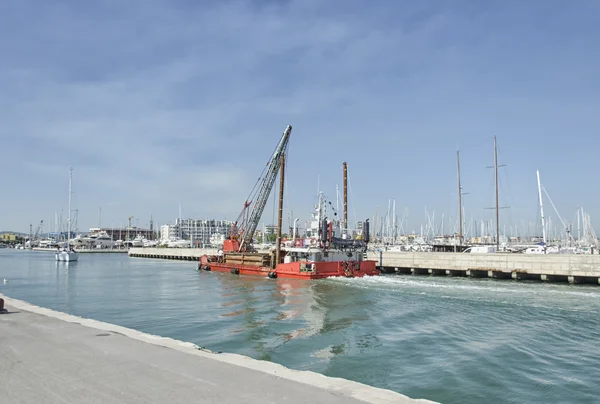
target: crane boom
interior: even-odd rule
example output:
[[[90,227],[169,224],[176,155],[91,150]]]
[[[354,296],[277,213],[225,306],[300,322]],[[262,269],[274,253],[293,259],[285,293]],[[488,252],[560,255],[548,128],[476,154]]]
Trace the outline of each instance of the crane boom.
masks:
[[[288,144],[292,129],[292,125],[288,125],[283,133],[281,138],[273,154],[267,164],[263,177],[258,180],[260,184],[257,196],[253,205],[250,200],[245,202],[244,207],[240,216],[233,226],[230,236],[230,240],[224,244],[224,249],[231,251],[245,251],[249,249],[252,244],[253,237],[267,203],[270,194],[280,169],[281,161],[281,157],[287,150]]]
[[[40,235],[40,232],[42,228],[43,224],[43,222],[45,221],[41,220],[36,229],[34,236],[33,235],[33,240],[37,240]]]

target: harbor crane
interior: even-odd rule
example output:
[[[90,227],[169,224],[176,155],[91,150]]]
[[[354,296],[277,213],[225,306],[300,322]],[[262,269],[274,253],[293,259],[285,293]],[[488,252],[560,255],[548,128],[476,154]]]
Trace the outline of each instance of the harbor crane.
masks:
[[[44,220],[41,220],[37,227],[34,234],[32,231],[32,226],[30,223],[30,232],[29,243],[29,247],[34,247],[34,242],[37,246],[37,242],[40,235],[40,232],[42,228]]]
[[[35,233],[33,237],[34,240],[37,240],[39,238],[41,229],[42,229],[43,223],[45,221],[41,220],[36,229]]]
[[[253,250],[252,241],[272,189],[281,166],[281,157],[287,152],[292,126],[288,125],[283,133],[279,142],[258,180],[244,204],[242,211],[237,219],[231,227],[229,236],[224,242],[223,250],[230,252],[245,252]]]

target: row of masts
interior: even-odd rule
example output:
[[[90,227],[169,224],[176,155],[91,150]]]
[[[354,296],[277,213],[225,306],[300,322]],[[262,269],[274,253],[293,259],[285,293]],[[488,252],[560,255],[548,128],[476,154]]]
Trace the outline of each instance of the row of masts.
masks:
[[[408,236],[431,240],[437,238],[458,239],[459,220],[455,217],[442,213],[438,219],[437,211],[429,212],[425,209],[424,223],[417,229],[410,229],[405,224],[408,218],[406,208],[403,216],[396,216],[397,225],[393,226],[394,220],[391,213],[383,216],[374,216],[373,219],[379,222],[377,229],[373,229],[372,237],[376,236],[378,240],[390,244]],[[592,237],[591,216],[586,213],[581,213],[581,209],[578,209],[577,214],[570,222],[552,220],[552,217],[546,217],[544,226],[547,240],[558,240],[562,238],[568,238],[572,241],[581,240]],[[468,220],[464,220],[465,215],[463,211],[463,239],[466,243],[469,238],[490,240],[485,243],[492,243],[496,233],[495,218],[491,218],[484,220],[476,220],[472,215]],[[500,230],[500,240],[512,238],[525,239],[541,239],[539,222],[521,220],[519,224],[503,224]]]
[[[494,138],[494,166],[495,198],[495,217],[496,227],[495,225],[496,235],[495,240],[496,248],[499,249],[500,241],[500,227],[499,212],[500,208],[499,203],[499,179],[498,170],[499,166],[498,163],[497,140],[495,135]],[[463,211],[462,198],[463,192],[461,183],[460,168],[460,151],[457,149],[457,173],[458,193],[459,227],[458,236],[460,245],[464,244],[463,219]]]
[[[577,240],[573,237],[572,230],[573,223],[568,224],[564,222],[540,181],[539,170],[537,173],[539,204],[542,229],[542,241],[545,246],[548,241],[548,235],[551,221],[544,216],[542,190],[554,208],[565,233],[567,242],[581,242],[594,243],[596,237],[591,226],[589,215],[585,215],[580,207],[577,211]],[[380,220],[377,207],[373,222],[373,239],[377,239],[377,231],[381,238],[389,242],[394,243],[400,233],[407,235],[408,231],[402,227],[406,217],[406,210],[398,228],[397,222],[396,207],[396,200],[388,200],[388,210]],[[489,167],[494,169],[495,199],[495,206],[487,209],[494,209],[494,232],[493,243],[499,250],[501,237],[500,210],[509,206],[500,206],[499,183],[499,168],[505,165],[498,165],[498,151],[496,135],[494,137],[494,165]],[[457,149],[457,186],[458,208],[458,223],[453,223],[453,219],[449,217],[450,227],[458,228],[454,236],[461,245],[465,243],[465,228],[464,211],[462,198],[464,194],[461,180],[460,151]],[[427,219],[425,234],[422,225],[420,233],[422,239],[431,236],[436,237],[437,231],[434,221],[425,208]],[[481,229],[479,234],[482,239],[486,234],[492,236],[486,229],[491,229],[492,225],[486,221],[480,221]],[[440,236],[447,236],[444,232],[444,213],[442,219]],[[512,235],[519,234],[517,226],[510,225]],[[532,239],[538,230],[532,231],[531,223],[527,227]],[[506,226],[504,226],[504,237],[507,237]],[[471,228],[475,222],[471,219]],[[554,231],[554,240],[558,239]],[[475,226],[476,231],[480,226]],[[539,225],[533,227],[539,229]],[[468,234],[473,233],[471,229]],[[581,232],[583,228],[583,238]]]

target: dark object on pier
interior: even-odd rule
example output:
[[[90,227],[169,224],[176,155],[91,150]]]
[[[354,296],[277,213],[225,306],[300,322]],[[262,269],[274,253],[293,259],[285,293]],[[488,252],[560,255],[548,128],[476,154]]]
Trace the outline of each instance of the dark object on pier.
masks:
[[[436,245],[432,245],[432,251],[435,252],[458,252],[462,253],[465,250],[472,246],[464,245],[455,245],[440,244]]]

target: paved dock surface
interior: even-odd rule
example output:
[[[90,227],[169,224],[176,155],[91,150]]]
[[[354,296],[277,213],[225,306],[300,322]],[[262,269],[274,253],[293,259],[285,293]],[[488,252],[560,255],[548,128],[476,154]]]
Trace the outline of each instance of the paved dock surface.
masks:
[[[16,300],[5,298],[8,313],[0,315],[0,404],[73,404],[226,403],[347,403],[432,403],[426,400],[414,400],[393,392],[341,379],[329,378],[312,372],[294,371],[273,363],[254,360],[240,355],[212,353],[200,350],[191,344],[166,338],[152,336],[122,327],[68,315],[41,308]]]

